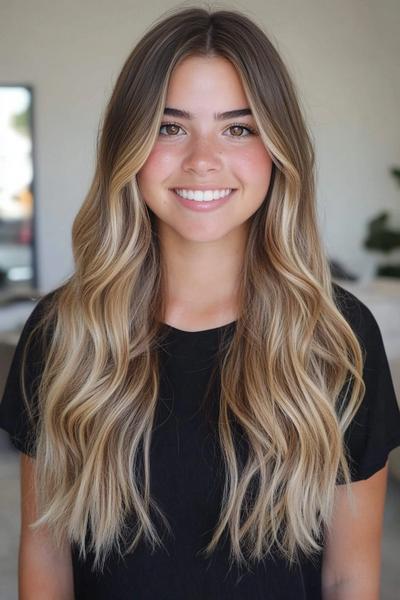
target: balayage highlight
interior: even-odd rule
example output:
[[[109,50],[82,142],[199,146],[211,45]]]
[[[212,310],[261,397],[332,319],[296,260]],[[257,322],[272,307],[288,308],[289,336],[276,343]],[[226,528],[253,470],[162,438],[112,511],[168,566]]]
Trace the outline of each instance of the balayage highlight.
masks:
[[[110,549],[132,552],[142,535],[153,548],[163,544],[149,510],[157,513],[170,533],[172,528],[150,494],[150,449],[152,428],[159,390],[159,348],[162,340],[165,276],[154,217],[141,196],[135,179],[158,137],[170,77],[174,67],[188,56],[221,56],[231,61],[239,75],[263,141],[273,159],[272,179],[266,199],[251,219],[239,288],[240,309],[235,329],[220,355],[220,398],[218,434],[225,465],[225,484],[219,521],[203,556],[210,556],[226,531],[230,536],[231,564],[248,565],[277,548],[292,565],[302,552],[310,556],[321,549],[324,529],[330,523],[336,484],[351,482],[343,436],[363,398],[365,387],[362,377],[363,359],[360,343],[337,306],[329,266],[318,231],[314,184],[314,151],[288,71],[265,33],[241,12],[191,7],[168,12],[146,32],[125,62],[107,107],[97,148],[97,162],[92,184],[72,226],[72,238],[75,272],[46,299],[43,317],[31,336],[41,335],[47,352],[37,391],[36,481],[39,517],[31,528],[50,527],[58,544],[76,542],[84,558],[88,549],[95,553],[94,567],[102,569]],[[247,449],[246,461],[238,459],[236,427]],[[133,514],[134,529],[126,527],[126,519]]]

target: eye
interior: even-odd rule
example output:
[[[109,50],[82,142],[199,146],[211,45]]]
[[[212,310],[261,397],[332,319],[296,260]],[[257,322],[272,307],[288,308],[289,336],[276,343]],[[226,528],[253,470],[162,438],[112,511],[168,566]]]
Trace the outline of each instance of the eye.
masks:
[[[248,134],[244,136],[242,135],[234,135],[231,137],[247,137],[256,133],[254,129],[252,127],[243,125],[244,124],[237,123],[236,124],[232,124],[232,125],[228,127],[228,131],[230,129],[236,129],[247,130]]]
[[[228,137],[247,137],[256,133],[255,129],[247,125],[244,125],[240,123],[234,123],[228,127],[227,131],[233,130],[233,131],[237,132]],[[176,137],[179,130],[183,130],[181,126],[176,123],[161,123],[160,128],[160,135],[167,137]],[[247,131],[247,135],[241,135],[240,131]],[[162,133],[161,129],[165,129],[168,133]]]
[[[161,134],[161,129],[170,127],[177,129],[182,129],[181,126],[175,123],[162,123],[160,127],[160,134],[164,136],[171,137],[167,134]],[[175,136],[175,134],[173,134],[172,137]]]

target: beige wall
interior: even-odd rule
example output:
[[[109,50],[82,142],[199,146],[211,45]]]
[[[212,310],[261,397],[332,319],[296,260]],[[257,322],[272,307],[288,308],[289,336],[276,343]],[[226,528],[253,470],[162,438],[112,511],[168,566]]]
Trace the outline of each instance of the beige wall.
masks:
[[[344,261],[348,268],[365,277],[371,272],[375,259],[360,247],[367,219],[385,207],[396,213],[396,222],[400,226],[400,191],[387,173],[390,165],[400,161],[400,4],[398,0],[249,0],[245,2],[208,3],[214,6],[241,9],[263,26],[285,59],[298,87],[302,103],[315,140],[318,170],[318,200],[321,227],[329,254]],[[128,0],[100,1],[15,0],[0,3],[0,81],[33,84],[35,93],[37,228],[41,290],[46,291],[60,283],[72,270],[70,239],[72,222],[88,188],[92,176],[98,122],[117,75],[133,45],[156,17],[177,2]]]

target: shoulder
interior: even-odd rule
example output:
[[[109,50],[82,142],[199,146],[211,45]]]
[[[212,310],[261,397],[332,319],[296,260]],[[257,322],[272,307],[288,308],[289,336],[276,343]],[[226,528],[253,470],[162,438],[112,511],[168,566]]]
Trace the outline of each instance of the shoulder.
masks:
[[[352,329],[364,350],[374,351],[382,345],[382,337],[379,325],[371,309],[352,293],[335,282],[332,284],[333,296],[337,307]]]
[[[363,375],[364,381],[367,386],[365,404],[372,402],[371,395],[378,394],[378,385],[379,387],[379,396],[385,395],[394,396],[393,385],[385,345],[380,327],[372,311],[358,298],[354,294],[335,283],[335,297],[337,305],[339,309],[351,327],[359,342],[363,355]]]
[[[352,481],[366,479],[383,467],[387,460],[389,452],[400,443],[400,414],[389,363],[380,328],[371,310],[358,298],[353,294],[336,283],[334,289],[335,303],[351,327],[359,341],[363,355],[363,379],[365,386],[365,392],[361,403],[349,427],[345,433],[345,441],[348,448],[352,464]]]
[[[38,299],[27,320],[31,321],[34,325],[41,317],[45,316],[47,312],[54,304],[57,300],[58,296],[60,292],[63,288],[60,286],[43,295]]]
[[[54,322],[52,308],[56,301],[58,293],[61,288],[57,288],[40,297],[36,303],[23,324],[15,350],[15,360],[13,364],[19,365],[21,360],[25,353],[31,365],[36,364],[41,364],[42,360],[46,353],[54,328]]]
[[[22,329],[20,338],[23,340],[34,330],[43,328],[41,326],[48,322],[51,310],[57,300],[58,295],[62,288],[58,287],[43,295],[39,298],[26,319]]]
[[[367,325],[370,321],[375,319],[370,309],[355,295],[351,292],[335,282],[333,282],[332,285],[333,295],[336,305],[347,320],[351,321],[351,324],[358,327]]]

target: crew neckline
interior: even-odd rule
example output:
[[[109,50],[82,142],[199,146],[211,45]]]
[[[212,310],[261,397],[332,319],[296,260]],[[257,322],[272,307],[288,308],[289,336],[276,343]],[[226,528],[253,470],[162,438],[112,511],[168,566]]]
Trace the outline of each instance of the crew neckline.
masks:
[[[216,333],[221,330],[232,326],[237,323],[237,319],[226,324],[211,328],[207,329],[190,331],[186,330],[179,329],[173,326],[166,323],[162,323],[163,326],[167,328],[173,332],[182,336],[188,336],[196,334],[199,335],[204,335]]]

